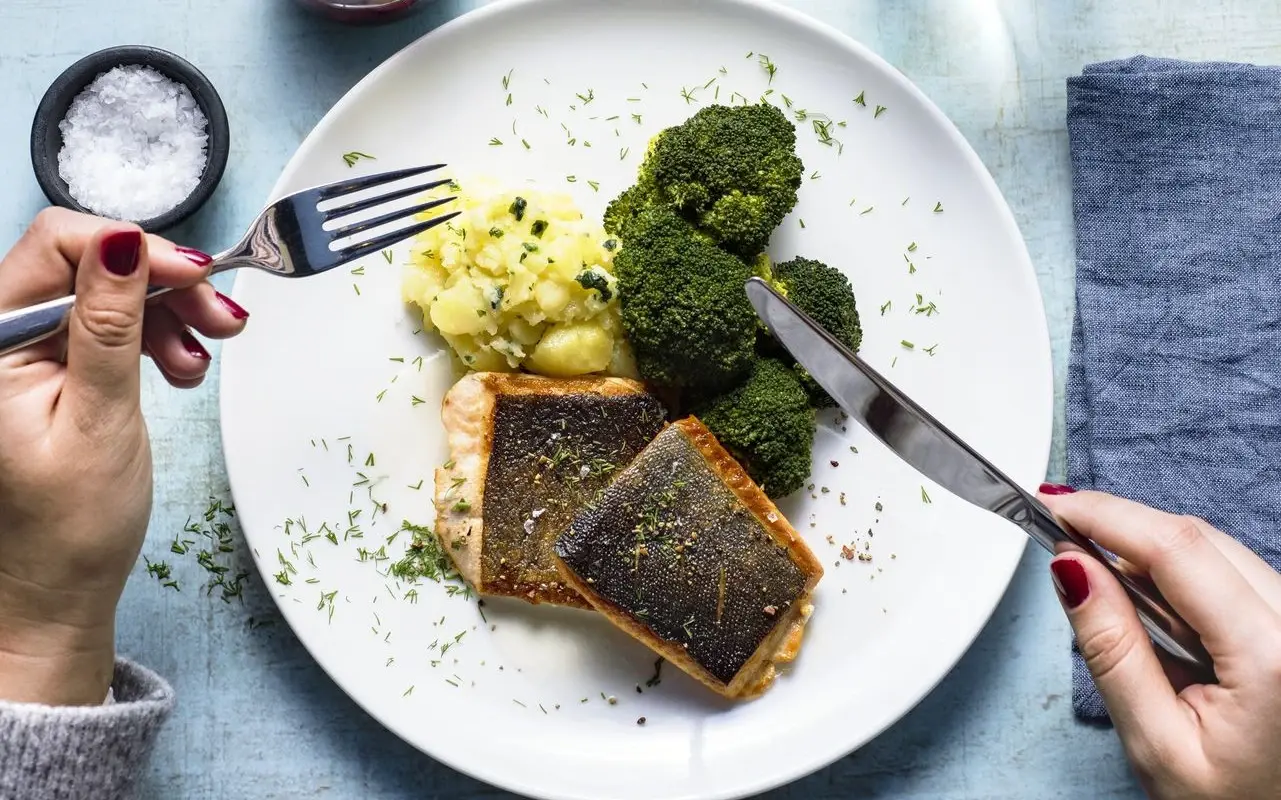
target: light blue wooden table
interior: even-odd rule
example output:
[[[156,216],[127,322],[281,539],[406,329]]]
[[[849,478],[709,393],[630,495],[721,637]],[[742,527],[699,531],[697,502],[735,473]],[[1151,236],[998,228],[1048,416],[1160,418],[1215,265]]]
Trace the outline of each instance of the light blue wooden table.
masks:
[[[1141,53],[1197,59],[1281,62],[1281,1],[1204,0],[1195,5],[1171,0],[1134,0],[1128,3],[1006,0],[792,0],[794,6],[856,37],[906,73],[957,123],[994,175],[1018,218],[1041,281],[1055,353],[1059,413],[1072,307],[1073,244],[1063,80],[1089,62]],[[283,624],[250,627],[279,617],[255,576],[248,582],[243,607],[194,595],[201,571],[192,561],[174,560],[187,592],[166,592],[139,571],[120,609],[119,649],[171,679],[181,699],[142,782],[146,798],[494,798],[508,796],[438,765],[383,730],[335,687]],[[231,119],[233,142],[228,173],[215,199],[173,238],[211,251],[233,240],[257,209],[295,147],[329,106],[376,64],[423,33],[480,3],[469,0],[439,0],[413,20],[377,31],[339,28],[299,15],[286,0],[2,0],[0,15],[0,151],[9,156],[0,176],[0,247],[8,248],[43,202],[26,160],[30,117],[43,91],[63,68],[84,54],[108,45],[148,43],[178,52],[196,63],[219,86]],[[992,622],[954,672],[914,712],[860,752],[770,798],[920,797],[926,798],[1092,798],[1138,795],[1113,733],[1076,724],[1069,713],[1068,632],[1046,574],[1046,556],[1031,550]],[[216,371],[200,390],[178,394],[149,373],[145,401],[157,462],[156,506],[146,552],[161,559],[188,517],[204,510],[204,498],[227,492],[219,442]],[[1060,418],[1050,475],[1063,475]]]

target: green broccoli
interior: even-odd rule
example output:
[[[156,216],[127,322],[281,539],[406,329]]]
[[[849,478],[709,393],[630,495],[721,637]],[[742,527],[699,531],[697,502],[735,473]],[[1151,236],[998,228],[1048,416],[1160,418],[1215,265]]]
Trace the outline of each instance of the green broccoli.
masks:
[[[754,480],[772,497],[783,497],[801,488],[811,471],[813,442],[816,429],[816,413],[796,373],[781,361],[770,358],[757,358],[745,382],[722,395],[697,405],[693,412],[713,433],[724,447],[736,458]]]
[[[653,193],[652,185],[642,175],[635,184],[625,190],[609,203],[603,215],[603,227],[607,232],[625,238],[630,235],[629,227],[632,220],[649,207],[649,199]]]
[[[745,259],[752,259],[767,247],[771,234],[796,203],[804,165],[795,153],[796,129],[780,109],[763,103],[743,106],[714,105],[702,109],[680,125],[665,129],[654,139],[640,170],[639,181],[612,202],[605,215],[605,229],[627,240],[636,234],[628,229],[641,211],[658,205],[673,208],[721,246]]]
[[[812,318],[833,336],[852,351],[857,352],[861,344],[862,332],[860,320],[852,287],[847,277],[839,271],[821,262],[811,259],[799,257],[772,266],[773,284],[798,307]],[[813,404],[820,408],[836,406],[835,402],[804,369],[798,366],[797,370]]]
[[[698,390],[718,390],[746,373],[753,357],[757,320],[743,287],[751,273],[748,264],[722,250],[670,210],[660,207],[641,212],[630,224],[632,234],[614,260],[623,325],[643,378],[656,384]]]

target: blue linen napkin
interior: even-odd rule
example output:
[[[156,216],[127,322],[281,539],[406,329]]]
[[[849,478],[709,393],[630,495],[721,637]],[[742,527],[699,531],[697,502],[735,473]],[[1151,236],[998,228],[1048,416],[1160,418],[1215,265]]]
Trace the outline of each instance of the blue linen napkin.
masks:
[[[1077,248],[1076,302],[1067,391],[1068,481],[1073,487],[1100,489],[1176,513],[1196,514],[1246,544],[1275,567],[1281,565],[1281,69],[1224,63],[1191,63],[1143,56],[1092,65],[1068,81],[1067,121],[1070,139]],[[1083,719],[1107,718],[1101,699],[1075,647],[1073,651],[1074,710]]]

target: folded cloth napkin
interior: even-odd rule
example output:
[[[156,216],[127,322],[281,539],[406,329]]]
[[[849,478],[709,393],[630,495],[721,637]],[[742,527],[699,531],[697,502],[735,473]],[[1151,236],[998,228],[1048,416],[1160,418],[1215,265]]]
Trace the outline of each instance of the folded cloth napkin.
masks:
[[[1176,513],[1196,514],[1246,544],[1275,567],[1281,566],[1281,69],[1222,63],[1194,63],[1138,57],[1093,65],[1068,81],[1068,112],[1077,249],[1076,308],[1067,389],[1068,481],[1074,488],[1097,488]],[[1073,649],[1074,709],[1081,718],[1104,719],[1107,712],[1078,653]]]

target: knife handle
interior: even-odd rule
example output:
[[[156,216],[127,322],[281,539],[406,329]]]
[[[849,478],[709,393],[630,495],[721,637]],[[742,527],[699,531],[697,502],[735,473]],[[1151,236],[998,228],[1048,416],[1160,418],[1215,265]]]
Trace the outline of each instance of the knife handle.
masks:
[[[1092,557],[1103,565],[1120,583],[1135,606],[1140,620],[1152,641],[1190,671],[1192,679],[1199,683],[1217,683],[1212,659],[1195,631],[1165,599],[1150,578],[1134,569],[1132,565],[1118,559],[1072,528],[1059,522],[1043,504],[1033,498],[1028,498],[1030,512],[1026,520],[1017,520],[1032,537],[1053,554],[1075,550]]]

